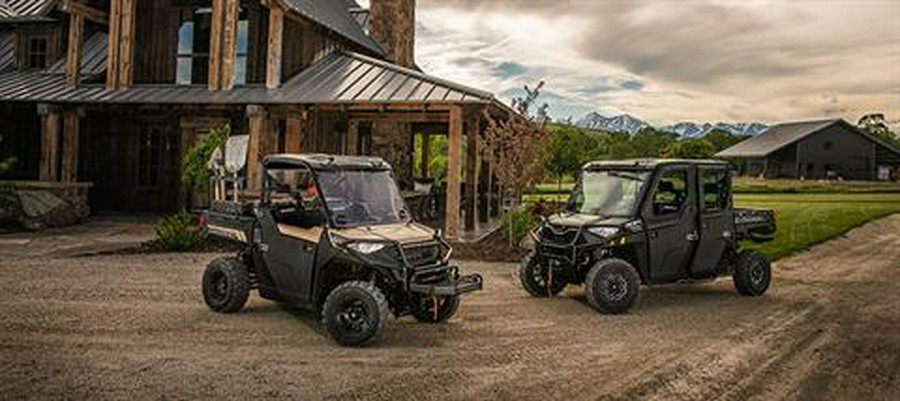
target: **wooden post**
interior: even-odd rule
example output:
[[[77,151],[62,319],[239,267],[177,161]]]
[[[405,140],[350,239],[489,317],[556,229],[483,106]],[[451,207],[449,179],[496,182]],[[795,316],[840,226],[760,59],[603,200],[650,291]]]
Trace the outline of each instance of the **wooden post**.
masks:
[[[210,39],[210,53],[208,83],[208,89],[212,91],[220,89],[222,64],[223,31],[224,19],[224,2],[227,0],[212,0],[212,9]]]
[[[480,135],[480,120],[477,116],[473,116],[468,122],[466,126],[467,130],[466,167],[466,193],[465,216],[465,224],[466,230],[476,230],[478,220],[477,215],[478,195],[479,197],[478,188],[479,183],[478,176],[479,172],[478,163],[478,151]]]
[[[345,144],[345,153],[348,155],[358,155],[359,153],[358,144],[359,146],[359,122],[356,120],[351,120],[348,124],[348,130],[346,139]]]
[[[226,0],[224,5],[225,9],[222,51],[221,73],[220,77],[221,81],[220,88],[223,90],[230,90],[234,88],[235,82],[235,71],[237,48],[237,36],[239,13],[239,0]]]
[[[267,53],[267,74],[266,85],[268,89],[275,89],[279,87],[281,83],[282,67],[282,52],[283,48],[282,44],[283,36],[284,11],[279,4],[275,3],[269,7],[269,29]]]
[[[265,147],[264,138],[266,135],[266,113],[264,107],[250,104],[247,108],[249,141],[248,150],[248,158],[246,166],[247,184],[247,188],[252,191],[256,191],[261,190],[261,183],[262,184],[259,167],[261,161],[264,156],[262,151]]]
[[[445,216],[445,231],[448,239],[457,239],[459,234],[460,200],[461,191],[460,190],[461,143],[463,134],[463,109],[459,106],[455,105],[450,107],[448,149],[448,171]]]
[[[286,119],[285,136],[285,152],[288,153],[299,154],[302,148],[303,126],[303,121],[301,116],[291,116]]]
[[[106,78],[106,89],[111,90],[117,89],[119,76],[119,59],[121,20],[121,12],[122,0],[112,0],[110,3],[110,10],[108,40],[108,48]]]
[[[120,0],[122,3],[121,9],[120,38],[118,42],[119,46],[119,76],[117,89],[125,89],[131,87],[133,80],[133,67],[135,42],[136,0]]]
[[[41,124],[42,131],[41,136],[41,152],[39,174],[40,181],[58,181],[59,157],[60,111],[58,107],[47,105],[39,105],[38,109],[42,119]]]
[[[427,131],[422,133],[422,145],[421,154],[420,175],[423,180],[427,180],[429,177],[430,153],[430,135]]]
[[[62,158],[62,168],[61,181],[68,182],[76,182],[78,170],[79,138],[80,134],[80,123],[82,115],[82,110],[77,108],[72,108],[67,110],[63,114],[63,135]]]
[[[66,69],[66,80],[68,88],[74,88],[78,86],[80,75],[80,69],[83,51],[83,37],[84,17],[80,14],[69,14],[69,30],[67,56]]]

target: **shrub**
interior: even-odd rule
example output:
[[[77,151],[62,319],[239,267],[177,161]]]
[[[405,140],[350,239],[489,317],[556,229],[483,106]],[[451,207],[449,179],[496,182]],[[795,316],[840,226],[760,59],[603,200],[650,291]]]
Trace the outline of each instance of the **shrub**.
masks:
[[[182,182],[190,188],[194,190],[202,192],[208,190],[210,177],[209,162],[212,155],[216,149],[224,147],[231,133],[230,125],[226,124],[223,126],[211,129],[209,135],[191,148],[186,154],[181,178]]]
[[[511,246],[517,246],[523,240],[530,230],[537,226],[539,222],[538,218],[532,206],[524,205],[506,212],[502,217],[501,222],[501,232],[504,239],[509,242]]]
[[[205,238],[206,232],[205,228],[200,224],[198,219],[185,211],[161,220],[154,228],[157,236],[156,243],[162,250],[169,252],[184,252],[192,250],[198,247]]]
[[[18,200],[15,191],[15,187],[9,183],[2,182],[0,185],[0,211],[10,210],[18,207]],[[11,170],[19,160],[15,157],[10,157],[0,162],[0,178]]]

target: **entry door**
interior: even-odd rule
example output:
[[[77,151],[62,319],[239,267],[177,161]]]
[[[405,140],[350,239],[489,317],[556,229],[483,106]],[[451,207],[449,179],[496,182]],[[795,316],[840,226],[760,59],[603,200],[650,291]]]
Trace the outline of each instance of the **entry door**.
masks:
[[[660,171],[644,210],[645,221],[647,229],[650,258],[650,282],[655,283],[663,283],[687,277],[691,259],[697,241],[697,214],[694,170],[687,166],[667,167]]]
[[[132,165],[132,196],[130,208],[135,211],[158,212],[171,212],[177,209],[179,188],[180,154],[178,139],[170,125],[163,122],[142,122],[137,125],[132,141],[135,158]]]
[[[725,168],[701,167],[698,171],[698,178],[700,195],[699,238],[691,269],[691,277],[696,278],[706,278],[715,276],[719,271],[723,255],[733,238],[733,216],[731,187],[729,171]]]

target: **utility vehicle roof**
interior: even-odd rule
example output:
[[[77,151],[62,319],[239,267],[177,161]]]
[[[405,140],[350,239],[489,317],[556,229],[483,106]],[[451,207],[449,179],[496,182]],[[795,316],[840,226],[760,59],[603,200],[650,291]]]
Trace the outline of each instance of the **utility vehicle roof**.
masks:
[[[643,169],[649,170],[668,165],[694,165],[707,166],[726,167],[730,165],[726,162],[718,160],[704,159],[626,159],[628,160],[604,161],[596,161],[585,164],[584,169],[602,169],[606,168]]]
[[[391,166],[379,157],[349,156],[318,154],[274,154],[266,157],[263,163],[266,168],[309,168],[313,170],[345,169],[362,170],[371,170],[375,171],[390,170]]]

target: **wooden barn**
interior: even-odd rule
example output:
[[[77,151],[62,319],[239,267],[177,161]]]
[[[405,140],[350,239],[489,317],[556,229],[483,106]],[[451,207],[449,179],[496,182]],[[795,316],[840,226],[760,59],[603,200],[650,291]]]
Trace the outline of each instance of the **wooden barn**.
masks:
[[[88,191],[93,212],[169,213],[192,204],[179,180],[183,155],[212,128],[229,122],[235,134],[250,134],[249,187],[259,187],[256,164],[267,154],[282,152],[318,152],[382,156],[394,166],[402,186],[412,192],[415,182],[435,179],[428,176],[429,150],[424,144],[416,166],[412,157],[416,137],[447,136],[448,171],[443,190],[435,191],[442,213],[434,223],[444,226],[449,237],[475,231],[495,216],[499,203],[490,165],[481,156],[478,143],[484,131],[484,111],[503,117],[512,111],[488,93],[425,74],[415,66],[415,0],[372,0],[368,10],[349,0],[0,0],[0,120],[0,156],[15,155],[20,161],[9,178],[47,188]]]
[[[717,157],[735,161],[742,175],[767,179],[835,179],[869,181],[897,180],[900,175],[900,151],[864,132],[846,121],[834,120],[788,123],[774,126],[757,136],[742,142],[717,154]]]

